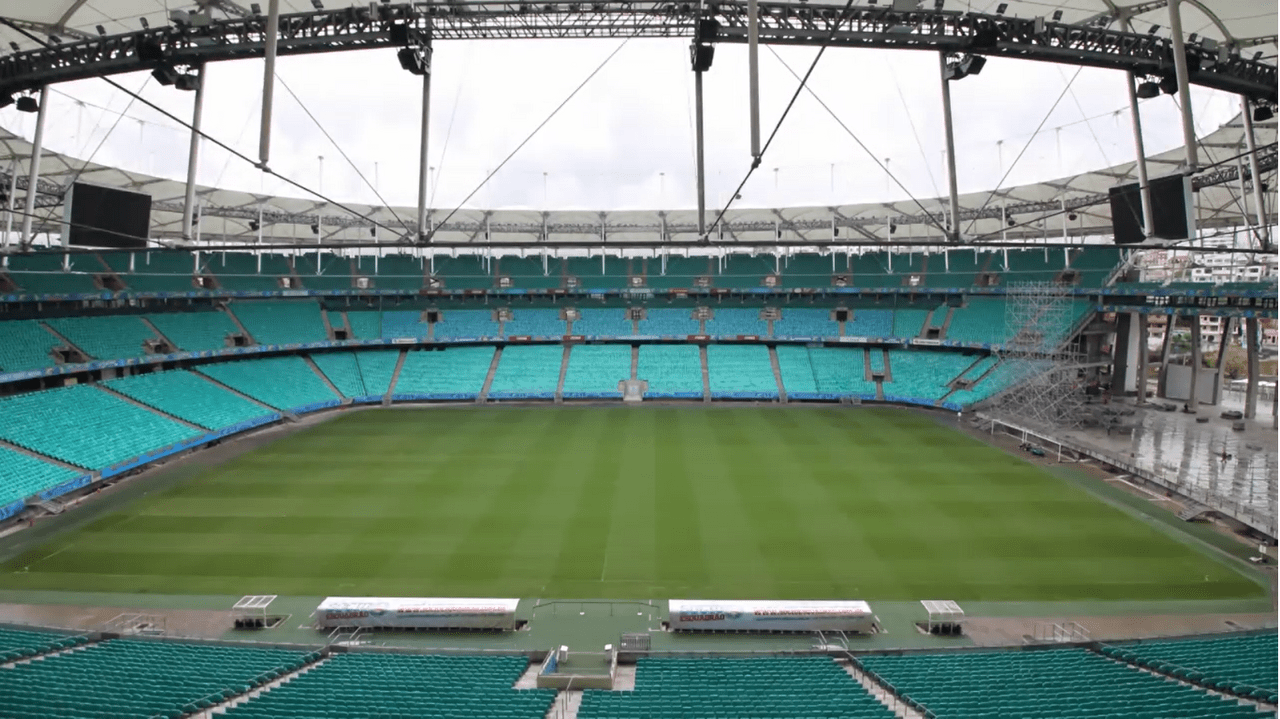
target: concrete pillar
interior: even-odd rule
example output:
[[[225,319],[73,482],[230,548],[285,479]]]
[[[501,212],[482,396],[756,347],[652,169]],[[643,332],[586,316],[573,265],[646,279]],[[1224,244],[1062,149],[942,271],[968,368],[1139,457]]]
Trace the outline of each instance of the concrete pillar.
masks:
[[[1218,361],[1215,370],[1216,379],[1213,404],[1220,405],[1222,400],[1226,354],[1230,344],[1231,335],[1235,326],[1236,317],[1227,317],[1222,328],[1222,333],[1219,343]]]
[[[1252,419],[1256,417],[1259,371],[1260,322],[1255,316],[1245,319],[1246,348],[1248,373],[1244,413],[1245,419]]]
[[[1145,403],[1147,390],[1146,381],[1148,370],[1148,344],[1149,336],[1148,315],[1139,312],[1138,317],[1138,363],[1136,397],[1138,405]]]
[[[1202,364],[1200,319],[1199,315],[1192,315],[1191,320],[1191,378],[1190,383],[1188,405],[1192,413],[1198,413],[1199,397],[1199,380]]]
[[[1177,324],[1177,315],[1171,314],[1167,316],[1165,336],[1162,344],[1160,364],[1160,370],[1158,378],[1157,393],[1157,397],[1162,398],[1167,398],[1167,373],[1173,334]]]

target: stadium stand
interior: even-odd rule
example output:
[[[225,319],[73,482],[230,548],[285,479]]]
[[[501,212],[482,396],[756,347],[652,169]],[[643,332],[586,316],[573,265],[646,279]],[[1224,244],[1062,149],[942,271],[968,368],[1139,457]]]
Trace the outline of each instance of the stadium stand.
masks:
[[[546,309],[522,308],[513,311],[512,319],[503,323],[502,331],[505,336],[524,336],[561,337],[567,333],[565,320],[561,319],[559,310],[554,308]]]
[[[1006,323],[1006,303],[1003,298],[968,297],[963,307],[956,308],[951,317],[944,339],[960,342],[971,342],[997,344],[1004,342],[1007,338]]]
[[[186,252],[167,252],[156,251],[133,253],[133,268],[130,274],[120,276],[129,290],[139,292],[187,292],[193,290],[193,277],[195,265],[193,256]],[[119,272],[114,262],[110,265]]]
[[[102,469],[170,445],[199,436],[200,432],[127,402],[91,385],[76,385],[0,399],[0,437],[29,450],[89,469]]]
[[[637,378],[649,382],[645,397],[668,398],[702,398],[703,390],[700,349],[693,345],[642,345],[639,350],[637,370]]]
[[[13,372],[54,366],[54,360],[51,354],[52,350],[63,343],[35,320],[14,320],[12,321],[0,321],[0,371]]]
[[[697,277],[712,276],[712,261],[705,257],[667,257],[665,261],[665,273],[660,263],[650,262],[646,282],[649,287],[666,289],[675,288],[695,288]]]
[[[321,253],[319,257],[320,272],[317,274],[317,258],[315,253],[303,253],[294,257],[294,268],[304,288],[312,290],[347,290],[353,287],[350,260],[333,253]]]
[[[773,321],[773,337],[833,337],[838,335],[839,329],[838,323],[831,319],[830,309],[800,308],[783,308],[781,319]]]
[[[809,355],[809,349],[803,346],[791,345],[777,345],[776,351],[783,387],[789,399],[813,399],[818,397],[818,387]]]
[[[494,278],[486,266],[483,258],[476,255],[461,255],[457,257],[437,256],[431,261],[432,277],[444,278],[445,288],[450,290],[465,289],[492,289],[495,285]]]
[[[408,255],[390,254],[379,258],[365,256],[359,257],[359,270],[362,274],[373,275],[375,286],[380,289],[392,289],[417,290],[423,288],[424,268],[422,259]]]
[[[381,312],[381,329],[383,338],[414,338],[423,339],[427,337],[431,326],[424,321],[422,312],[418,310],[395,310]]]
[[[998,262],[1005,272],[1001,282],[1005,286],[1031,282],[1052,282],[1065,265],[1064,252],[1057,249],[1045,250],[1028,249],[1026,250],[1008,250],[991,265],[994,269]]]
[[[639,321],[639,331],[640,335],[685,337],[700,333],[699,321],[692,318],[692,308],[648,308],[644,319]]]
[[[542,398],[553,398],[558,384],[563,354],[562,345],[551,345],[508,346],[503,351],[490,387],[489,398],[515,398],[519,397]]]
[[[1166,717],[1263,717],[1259,710],[1121,664],[1083,649],[1073,648],[1037,651],[970,652],[859,657],[862,666],[893,687],[898,694],[926,708],[939,719],[974,719],[978,717],[1090,717],[1118,715],[1131,719],[1154,719]]]
[[[382,321],[382,313],[375,310],[351,310],[346,312],[348,323],[354,339],[376,339],[383,338]]]
[[[40,717],[48,719],[81,719],[85,717],[175,717],[193,714],[264,682],[265,678],[296,670],[312,655],[287,650],[114,639],[28,663],[20,664],[0,673],[0,695],[5,697],[7,716]]]
[[[631,378],[631,345],[575,345],[571,350],[563,387],[563,397],[619,397],[623,394],[618,388],[619,381]]]
[[[857,396],[865,399],[874,398],[876,391],[876,382],[865,379],[865,352],[861,349],[831,348],[809,348],[809,359],[818,392],[825,395],[844,396]]]
[[[319,304],[312,300],[255,300],[235,302],[230,305],[231,311],[250,334],[257,344],[272,345],[319,342],[327,339]]]
[[[923,401],[929,404],[940,399],[950,391],[948,384],[973,363],[973,357],[951,352],[941,352],[906,350],[889,350],[889,358],[893,381],[883,384],[885,399],[891,401]],[[880,353],[873,351],[873,357]]]
[[[895,316],[893,310],[871,309],[854,309],[850,320],[845,323],[845,336],[880,338],[894,336]]]
[[[768,328],[767,323],[759,318],[761,308],[733,308],[717,307],[714,311],[713,318],[706,321],[706,333],[712,335],[732,336],[743,335],[766,336]]]
[[[562,279],[558,272],[555,263],[550,263],[545,274],[541,257],[531,257],[523,258],[516,256],[506,256],[498,259],[496,272],[501,276],[506,276],[510,278],[512,287],[526,289],[553,289],[562,287]]]
[[[69,635],[46,631],[0,627],[0,663],[7,662],[47,652],[78,646],[88,641],[86,637]]]
[[[93,275],[105,271],[98,259],[93,254],[35,254],[29,255],[11,254],[6,256],[9,278],[24,292],[38,294],[99,293],[101,289],[96,285]],[[64,271],[62,265],[65,256],[70,266],[70,272]]]
[[[708,345],[707,350],[708,375],[712,397],[741,398],[776,398],[778,394],[777,383],[772,368],[767,347],[760,345]]]
[[[905,338],[914,338],[920,335],[925,321],[929,316],[933,308],[918,309],[912,308],[896,308],[893,312],[893,336]]]
[[[934,254],[929,257],[929,269],[924,278],[924,285],[930,287],[967,288],[973,285],[980,267],[976,250],[944,250],[945,254]]]
[[[970,389],[959,390],[946,397],[947,402],[965,406],[985,400],[1001,392],[1014,384],[1024,370],[1008,362],[997,365],[984,376],[974,372],[970,372],[965,376],[978,379],[978,383]]]
[[[818,288],[830,286],[833,273],[833,264],[830,257],[814,254],[805,253],[792,256],[785,261],[781,277],[781,286],[785,288]]]
[[[65,468],[4,447],[0,447],[0,506],[6,506],[10,503],[24,499],[52,487],[80,476],[84,473]],[[3,630],[0,630],[0,655],[5,651]]]
[[[451,656],[381,653],[336,654],[318,666],[277,687],[227,711],[229,719],[273,719],[296,716],[371,717],[444,717],[483,716],[516,719],[540,719],[546,715],[557,692],[547,689],[512,690],[512,686],[529,663],[523,656]]]
[[[480,395],[493,359],[494,348],[486,346],[473,347],[452,347],[446,350],[412,350],[407,353],[394,389],[393,398],[400,399],[474,399]]]
[[[1112,658],[1165,673],[1210,687],[1275,704],[1277,689],[1277,655],[1279,650],[1276,632],[1228,637],[1150,641],[1130,645],[1102,646],[1101,653]]]
[[[145,316],[162,334],[180,350],[189,351],[203,351],[225,349],[228,335],[240,334],[240,330],[226,313],[219,311],[198,311],[149,314]]]
[[[263,403],[281,410],[298,412],[338,404],[340,400],[302,358],[293,355],[266,358],[234,361],[203,365],[197,368],[199,372]]]
[[[884,354],[881,348],[872,347],[868,349],[868,354],[870,367],[872,374],[886,374],[886,368]]]
[[[348,352],[311,353],[310,358],[340,393],[346,397],[355,398],[362,398],[375,393],[367,389],[363,375],[355,353]]]
[[[261,254],[261,270],[259,270],[259,259],[256,254],[244,252],[222,252],[211,254],[204,267],[205,271],[215,276],[219,287],[234,291],[270,291],[280,289],[279,277],[289,275],[290,271],[286,260],[282,255]]]
[[[103,382],[106,387],[165,413],[213,431],[274,415],[273,413],[226,390],[192,373],[180,369],[132,376]]]
[[[1107,279],[1121,261],[1121,253],[1119,247],[1093,246],[1088,246],[1075,253],[1070,262],[1070,269],[1076,270],[1080,276],[1079,285],[1083,287],[1104,287]]]
[[[114,316],[49,318],[46,322],[49,326],[92,357],[99,359],[110,359],[145,356],[144,341],[160,339],[139,317],[132,315]]]
[[[440,321],[434,324],[434,338],[438,340],[448,339],[490,337],[498,337],[499,323],[494,319],[491,311],[487,309],[479,310],[449,309],[441,313]]]
[[[391,384],[399,358],[400,350],[368,350],[356,353],[357,362],[366,390],[373,395],[385,395],[391,388]]]
[[[622,308],[602,308],[582,310],[580,319],[574,321],[572,325],[572,333],[577,335],[615,337],[635,334],[633,323],[627,316],[627,311]]]
[[[713,281],[715,287],[748,289],[762,286],[765,276],[776,274],[777,267],[774,255],[762,256],[731,254],[724,258],[723,268]]]
[[[581,719],[681,719],[688,717],[751,717],[755,719],[797,719],[811,717],[842,717],[850,719],[891,719],[896,715],[868,693],[837,664],[827,657],[808,656],[802,657],[702,658],[640,658],[637,663],[635,691],[585,691],[578,715]]]

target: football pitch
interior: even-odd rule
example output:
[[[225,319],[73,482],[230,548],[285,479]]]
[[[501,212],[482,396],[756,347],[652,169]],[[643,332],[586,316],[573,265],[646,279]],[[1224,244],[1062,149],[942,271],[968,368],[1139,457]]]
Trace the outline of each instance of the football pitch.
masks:
[[[1263,587],[1218,560],[1024,460],[983,444],[923,413],[891,409],[730,407],[399,408],[348,413],[270,443],[60,534],[0,564],[0,588],[181,594],[369,595],[594,598],[850,598],[874,600],[946,599],[1003,601],[1213,599],[1262,596]]]

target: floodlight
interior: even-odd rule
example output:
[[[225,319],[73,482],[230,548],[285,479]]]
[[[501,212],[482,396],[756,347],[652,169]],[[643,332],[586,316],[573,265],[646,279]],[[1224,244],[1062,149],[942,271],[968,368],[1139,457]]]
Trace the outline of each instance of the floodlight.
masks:
[[[260,228],[260,223],[255,219],[251,219],[248,224],[250,231],[257,232]]]
[[[1187,37],[1186,42],[1189,44],[1193,44],[1197,41],[1198,37],[1197,33],[1193,32]]]
[[[191,20],[191,14],[182,10],[172,10],[170,13],[170,21],[178,25],[182,26],[190,24]]]
[[[1008,8],[1008,3],[1001,3],[997,6],[996,13],[998,15],[1004,15]]]
[[[370,232],[370,236],[375,237],[377,236],[377,226],[375,225],[369,228]]]
[[[1270,120],[1274,117],[1274,111],[1270,106],[1263,104],[1255,104],[1253,112],[1253,122],[1264,122]]]
[[[1068,214],[1068,220],[1071,221],[1075,221],[1078,219],[1078,215],[1073,212]]]
[[[317,222],[313,222],[310,226],[311,232],[318,235],[319,233],[319,225]]]
[[[945,0],[934,0],[934,10],[940,11],[944,9]]]
[[[891,222],[888,226],[888,230],[889,234],[893,234],[895,233],[897,229],[897,225]]]
[[[1253,62],[1258,62],[1262,57],[1264,53],[1263,51],[1256,51],[1253,57]]]
[[[1147,35],[1153,35],[1157,33],[1161,26],[1158,24],[1154,24],[1149,29]]]
[[[16,42],[10,41],[9,44],[14,53],[20,52],[21,48]]]
[[[319,0],[311,0],[311,3],[314,9],[319,10],[324,10],[323,3]]]
[[[104,36],[107,34],[105,29],[103,25],[96,25],[95,28],[97,32],[100,36]]]
[[[1170,74],[1161,79],[1159,83],[1159,88],[1166,94],[1173,95],[1177,93],[1179,88],[1176,75]]]
[[[253,15],[262,15],[261,7],[259,3],[254,2],[250,4],[250,10]]]
[[[38,112],[40,108],[37,99],[30,95],[25,95],[17,98],[16,105],[17,110],[22,112],[33,113]]]
[[[1017,223],[1015,218],[1011,215],[1009,215],[1006,220],[1006,224],[1010,227],[1014,227]]]
[[[146,17],[139,17],[140,24],[144,30],[149,30],[149,24]]]
[[[1160,96],[1160,85],[1155,82],[1149,81],[1145,81],[1137,85],[1136,92],[1136,96],[1140,99],[1150,99]]]
[[[163,65],[154,69],[152,73],[153,78],[162,86],[173,86],[178,82],[180,75],[172,66]]]
[[[53,35],[48,35],[49,39],[51,43],[55,44],[61,44],[62,40],[59,36]]]
[[[0,108],[6,107],[14,103],[14,99],[11,94],[0,94]]]
[[[193,91],[197,89],[199,85],[199,75],[194,73],[180,74],[174,84],[176,89],[184,91]]]
[[[426,75],[426,67],[420,54],[413,48],[406,47],[400,49],[397,53],[398,60],[402,68],[415,75]]]
[[[1063,12],[1060,8],[1052,13],[1052,18],[1054,22],[1060,22],[1063,16]]]

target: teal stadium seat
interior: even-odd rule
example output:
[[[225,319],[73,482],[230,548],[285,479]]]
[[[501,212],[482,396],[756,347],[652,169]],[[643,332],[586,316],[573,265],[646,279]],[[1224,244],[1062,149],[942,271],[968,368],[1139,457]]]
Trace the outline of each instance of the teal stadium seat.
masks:
[[[423,259],[408,255],[391,254],[378,258],[362,255],[358,260],[358,272],[365,276],[372,276],[374,285],[378,289],[405,290],[418,290],[423,287],[425,270]]]
[[[304,411],[340,404],[340,399],[302,357],[280,356],[267,358],[215,363],[198,366],[198,371],[239,392],[282,411]]]
[[[214,431],[235,425],[278,415],[219,386],[196,374],[182,370],[136,375],[104,382],[106,387],[170,415]]]
[[[560,318],[560,310],[553,308],[548,309],[522,308],[513,309],[512,319],[503,323],[502,332],[504,336],[563,337],[567,332],[567,326],[566,321]]]
[[[572,325],[572,334],[589,336],[606,337],[628,336],[636,334],[633,323],[627,316],[627,310],[623,308],[582,309],[580,319],[574,321]]]
[[[768,336],[768,326],[765,320],[760,319],[760,307],[746,308],[715,307],[713,317],[705,322],[705,330],[707,334],[733,337],[743,335]]]
[[[382,337],[387,339],[401,338],[426,339],[430,332],[430,324],[426,322],[421,310],[388,310],[381,313],[380,322]]]
[[[172,312],[144,315],[162,334],[180,350],[193,352],[225,349],[229,344],[227,338],[231,335],[241,334],[240,330],[225,312],[215,311]]]
[[[1188,670],[1199,674],[1194,680],[1203,685],[1238,694],[1252,695],[1258,689],[1267,694],[1253,698],[1273,698],[1277,691],[1277,655],[1279,650],[1276,631],[1226,637],[1182,639],[1107,646],[1102,649],[1104,655],[1140,666],[1158,668],[1163,663],[1162,672]]]
[[[703,398],[703,384],[700,349],[693,345],[642,345],[639,349],[637,378],[648,383],[645,396],[651,398]]]
[[[313,300],[240,300],[231,304],[229,308],[258,345],[280,345],[327,341],[328,337],[324,327],[319,304]]]
[[[54,253],[14,254],[6,255],[9,278],[25,293],[38,294],[101,294],[101,290],[94,281],[94,275],[107,271],[95,254],[65,254]],[[64,256],[70,265],[69,271],[63,271]]]
[[[0,507],[22,500],[75,478],[84,475],[84,471],[76,471],[0,446]],[[0,631],[0,641],[4,634]],[[0,642],[0,652],[4,645]]]
[[[445,289],[453,290],[466,289],[478,289],[487,290],[495,287],[495,279],[479,255],[461,255],[457,257],[437,256],[433,259],[434,271],[433,276],[443,280]]]
[[[394,389],[394,399],[438,399],[471,400],[480,395],[494,357],[494,348],[486,346],[462,346],[439,350],[412,350],[407,353]]]
[[[800,308],[784,307],[781,312],[781,319],[773,321],[773,337],[834,337],[838,335],[839,329],[838,323],[831,319],[831,310],[824,308]]]
[[[193,253],[185,252],[150,251],[146,252],[103,252],[98,255],[117,275],[124,284],[127,292],[189,292],[195,289],[193,280],[195,265]]]
[[[1008,337],[1006,326],[1006,301],[1002,298],[974,297],[967,297],[964,307],[955,308],[946,331],[944,339],[960,342],[971,342],[993,344],[1003,343]]]
[[[563,397],[570,398],[603,397],[608,398],[622,397],[622,393],[618,388],[619,382],[630,378],[631,370],[632,349],[630,345],[574,345],[571,350],[563,387]]]
[[[776,398],[778,394],[777,382],[773,373],[767,347],[759,345],[708,345],[707,350],[708,376],[712,397],[765,399]]]
[[[280,289],[280,278],[291,274],[287,259],[281,255],[264,253],[260,255],[246,252],[212,252],[204,260],[204,272],[214,275],[220,288],[232,291],[275,291]]]
[[[441,320],[434,325],[434,339],[439,340],[469,338],[498,337],[499,325],[493,318],[492,311],[487,309],[446,309],[441,312]]]
[[[701,333],[699,320],[692,319],[692,308],[657,308],[651,307],[646,310],[645,318],[639,321],[639,334],[644,335],[667,337],[684,337]]]
[[[351,270],[352,266],[350,259],[329,252],[321,253],[319,259],[319,272],[317,272],[317,260],[315,252],[299,254],[294,257],[294,268],[304,288],[310,290],[324,291],[329,290],[351,290],[354,286]]]
[[[866,352],[859,348],[835,348],[809,348],[809,359],[817,389],[820,394],[841,397],[849,396],[872,400],[876,394],[876,382],[866,378]],[[879,350],[872,350],[873,354]]]
[[[369,340],[383,338],[382,321],[382,312],[374,310],[347,310],[346,316],[353,338]]]
[[[490,387],[489,397],[497,399],[532,398],[553,399],[558,384],[563,355],[563,346],[557,345],[512,345],[505,348],[502,353]]]
[[[919,350],[889,350],[889,358],[892,380],[883,384],[885,400],[932,404],[951,391],[948,385],[973,363],[973,358],[954,352]],[[873,356],[880,353],[873,350]]]
[[[47,330],[36,320],[0,321],[0,372],[14,372],[50,367],[55,365],[51,352],[54,348],[64,344],[52,333]]]
[[[144,342],[160,339],[146,324],[139,315],[116,315],[114,316],[50,318],[46,323],[77,347],[95,359],[112,359],[145,356]]]

